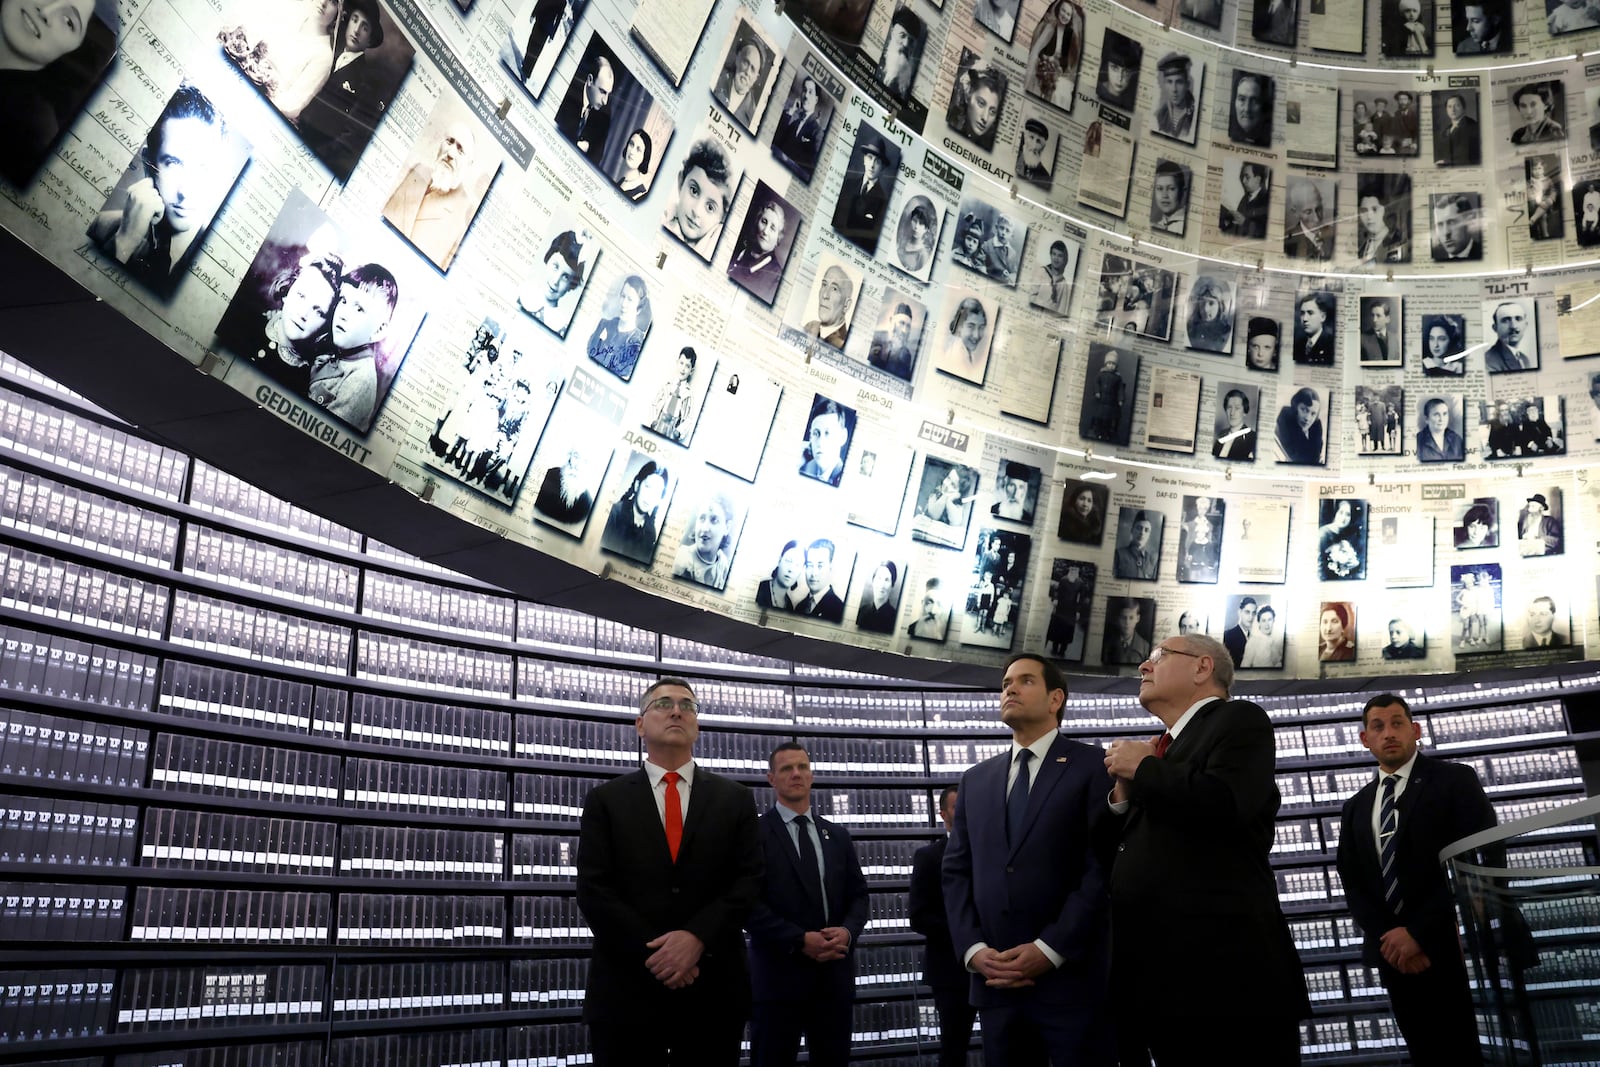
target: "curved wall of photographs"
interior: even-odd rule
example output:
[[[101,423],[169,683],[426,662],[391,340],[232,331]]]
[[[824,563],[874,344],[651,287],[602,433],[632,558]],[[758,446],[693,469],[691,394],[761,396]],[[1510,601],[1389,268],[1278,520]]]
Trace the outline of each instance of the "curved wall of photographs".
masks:
[[[8,41],[2,110],[15,116],[0,222],[111,306],[297,430],[473,525],[660,597],[753,625],[931,659],[995,663],[1011,648],[1040,647],[1088,671],[1137,663],[1160,635],[1197,628],[1223,638],[1243,669],[1303,676],[1475,668],[1599,652],[1593,565],[1600,266],[1600,24],[1595,1],[1105,0],[861,0],[747,5],[709,0],[321,0],[279,5],[104,0],[59,49]]]

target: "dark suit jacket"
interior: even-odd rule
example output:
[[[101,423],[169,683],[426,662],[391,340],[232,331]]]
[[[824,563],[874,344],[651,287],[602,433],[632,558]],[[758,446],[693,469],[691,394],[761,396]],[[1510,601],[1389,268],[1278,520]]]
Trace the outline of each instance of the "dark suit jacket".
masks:
[[[942,866],[949,839],[947,834],[917,850],[914,856],[908,898],[910,927],[925,938],[922,980],[935,989],[965,992],[969,985],[969,975],[953,947],[942,888]]]
[[[1396,853],[1403,909],[1398,919],[1384,900],[1378,853],[1371,824],[1373,806],[1378,800],[1379,781],[1376,777],[1343,803],[1337,864],[1350,910],[1364,935],[1363,958],[1371,967],[1381,964],[1379,944],[1383,934],[1402,923],[1432,960],[1460,958],[1454,899],[1445,874],[1438,861],[1438,852],[1449,843],[1497,824],[1495,812],[1472,768],[1419,754],[1404,792],[1399,795]]]
[[[803,887],[800,856],[775,805],[760,820],[760,840],[766,868],[761,894],[746,923],[750,936],[749,958],[755,1000],[782,1001],[808,997],[818,992],[818,983],[836,997],[853,998],[858,944],[869,915],[869,891],[849,834],[839,825],[812,814],[821,842],[828,919],[824,920],[821,903]],[[826,963],[817,963],[801,953],[804,934],[826,926],[844,926],[851,934],[851,950],[843,959]]]
[[[1452,166],[1477,165],[1482,161],[1477,120],[1464,115],[1453,131],[1447,121],[1437,129],[1435,140],[1436,164]]]
[[[584,82],[580,79],[574,83],[558,109],[555,121],[558,129],[564,137],[576,147],[580,141],[588,142],[588,149],[582,153],[596,166],[600,166],[612,116],[609,107],[591,108],[586,120],[583,115],[586,92]]]
[[[1019,1003],[1026,999],[1071,1006],[1075,1013],[1091,1014],[1094,1005],[1104,1001],[1109,948],[1107,940],[1105,870],[1092,845],[1092,825],[1102,817],[1110,784],[1099,749],[1057,736],[1032,782],[1022,839],[1008,844],[1006,806],[1010,750],[970,768],[962,778],[952,830],[943,864],[943,884],[953,948],[958,961],[979,941],[1000,952],[1040,938],[1065,959],[1064,965],[1041,976],[1030,990],[989,989],[980,975],[971,974],[969,1000],[980,1009]]]
[[[296,124],[304,142],[340,180],[348,179],[383,115],[388,102],[386,96],[394,89],[383,74],[367,63],[367,56],[364,52],[333,73],[300,115]]]
[[[1567,647],[1569,642],[1565,636],[1552,630],[1547,647]],[[1534,649],[1540,647],[1532,634],[1525,634],[1522,646],[1525,649]]]
[[[1280,796],[1274,780],[1275,748],[1274,731],[1264,710],[1249,701],[1218,699],[1199,709],[1162,758],[1141,761],[1129,786],[1131,807],[1121,821],[1121,836],[1111,874],[1113,960],[1112,993],[1117,1002],[1181,1005],[1181,1014],[1219,1016],[1246,1002],[1254,1015],[1301,1019],[1311,1015],[1302,968],[1281,910],[1269,857]]]
[[[577,902],[593,933],[594,945],[583,1012],[584,1022],[690,1026],[702,1018],[747,1017],[751,996],[742,926],[760,894],[763,865],[753,798],[747,788],[696,766],[678,860],[673,863],[646,772],[642,769],[595,787],[586,798],[581,823],[577,871]],[[683,990],[669,991],[645,968],[648,941],[675,929],[686,929],[705,942],[698,980]]]
[[[843,237],[870,254],[874,251],[883,223],[888,194],[881,176],[866,193],[861,193],[862,175],[857,171],[850,171],[847,175],[837,203],[833,220],[834,227]]]

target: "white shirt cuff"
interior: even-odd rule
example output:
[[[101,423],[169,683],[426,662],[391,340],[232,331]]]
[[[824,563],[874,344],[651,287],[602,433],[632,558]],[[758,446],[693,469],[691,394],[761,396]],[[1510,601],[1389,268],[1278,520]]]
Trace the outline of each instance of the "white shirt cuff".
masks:
[[[967,950],[963,957],[963,965],[967,970],[972,971],[970,964],[971,959],[981,950],[988,947],[985,942],[980,941],[976,943]]]
[[[1035,939],[1033,943],[1039,950],[1051,963],[1054,968],[1060,968],[1065,961],[1063,957],[1048,945],[1041,939]]]

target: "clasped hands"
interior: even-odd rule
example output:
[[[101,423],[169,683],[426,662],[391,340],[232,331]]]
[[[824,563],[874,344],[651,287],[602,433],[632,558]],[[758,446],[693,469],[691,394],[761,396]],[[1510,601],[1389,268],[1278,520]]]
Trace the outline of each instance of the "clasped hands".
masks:
[[[1419,944],[1405,927],[1396,927],[1386,932],[1380,940],[1380,952],[1385,961],[1401,973],[1410,975],[1420,973],[1431,967],[1431,961]]]
[[[673,930],[646,943],[646,948],[656,950],[646,960],[646,967],[654,978],[672,990],[682,989],[693,983],[700,974],[698,964],[704,949],[704,943],[694,934],[686,930]]]
[[[819,931],[807,931],[804,935],[801,951],[806,957],[818,962],[830,962],[844,958],[849,949],[851,939],[848,929],[841,927],[833,926],[824,928]]]
[[[1000,989],[1018,989],[1035,985],[1034,980],[1052,970],[1053,964],[1035,944],[1028,942],[1002,952],[986,947],[975,952],[969,962],[971,968],[983,976],[988,987]]]

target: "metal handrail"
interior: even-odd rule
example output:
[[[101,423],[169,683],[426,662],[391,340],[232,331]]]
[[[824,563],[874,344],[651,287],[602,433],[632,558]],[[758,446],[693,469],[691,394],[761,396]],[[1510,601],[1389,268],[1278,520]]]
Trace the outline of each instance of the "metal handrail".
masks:
[[[1507,823],[1494,826],[1446,845],[1438,854],[1441,865],[1458,855],[1486,845],[1547,828],[1584,816],[1600,816],[1600,797],[1592,796],[1586,799]]]

